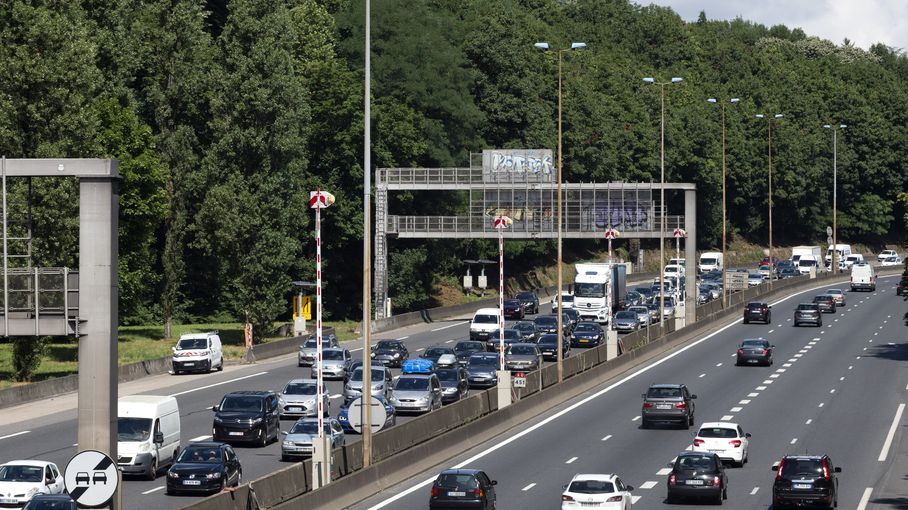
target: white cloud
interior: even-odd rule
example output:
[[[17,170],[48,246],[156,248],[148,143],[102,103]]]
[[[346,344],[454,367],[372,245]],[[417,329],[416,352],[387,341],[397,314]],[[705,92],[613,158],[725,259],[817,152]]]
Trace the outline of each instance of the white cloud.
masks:
[[[651,3],[670,7],[684,19],[690,21],[695,21],[701,11],[705,11],[708,19],[732,19],[738,17],[770,27],[774,25],[784,25],[790,28],[801,28],[808,36],[818,36],[840,45],[846,37],[858,47],[866,49],[879,42],[897,49],[908,50],[908,3],[904,0],[636,0],[643,5]]]

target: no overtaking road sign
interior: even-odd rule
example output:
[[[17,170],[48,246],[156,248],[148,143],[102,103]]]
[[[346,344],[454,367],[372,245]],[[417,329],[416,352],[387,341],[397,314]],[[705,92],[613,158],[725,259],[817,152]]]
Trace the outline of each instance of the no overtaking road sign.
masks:
[[[67,492],[80,507],[96,507],[104,505],[110,501],[118,486],[118,476],[116,463],[108,456],[100,451],[92,450],[85,450],[74,456],[67,465],[64,471],[64,481]]]

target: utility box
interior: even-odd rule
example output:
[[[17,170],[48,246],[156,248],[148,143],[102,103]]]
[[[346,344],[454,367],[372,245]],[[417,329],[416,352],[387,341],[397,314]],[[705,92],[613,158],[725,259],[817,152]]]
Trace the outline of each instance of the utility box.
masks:
[[[482,275],[478,277],[478,283],[477,287],[483,290],[487,288],[487,277],[483,275]]]
[[[463,278],[463,287],[465,292],[469,292],[472,288],[472,284],[473,278],[471,275],[465,275]]]

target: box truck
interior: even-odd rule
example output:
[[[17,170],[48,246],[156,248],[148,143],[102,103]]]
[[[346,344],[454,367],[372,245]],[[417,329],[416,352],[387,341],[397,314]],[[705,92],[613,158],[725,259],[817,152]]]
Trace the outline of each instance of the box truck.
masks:
[[[578,311],[582,320],[593,320],[603,324],[608,323],[614,311],[624,308],[626,296],[626,265],[622,264],[592,263],[575,264],[574,293],[574,309]]]

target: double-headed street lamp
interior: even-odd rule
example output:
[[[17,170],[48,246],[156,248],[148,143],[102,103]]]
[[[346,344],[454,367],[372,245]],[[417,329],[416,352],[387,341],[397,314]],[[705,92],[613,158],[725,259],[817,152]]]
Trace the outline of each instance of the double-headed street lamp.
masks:
[[[666,230],[665,219],[666,210],[664,200],[665,163],[664,138],[665,114],[665,86],[682,82],[684,78],[678,77],[672,77],[670,81],[666,82],[657,82],[652,76],[643,78],[644,83],[658,85],[660,88],[660,103],[661,107],[660,124],[660,167],[661,171],[660,182],[660,262],[659,266],[660,282],[660,324],[664,319],[664,269],[663,265],[665,260],[664,255],[664,239]]]
[[[706,100],[711,103],[720,105],[721,113],[722,137],[721,141],[722,145],[722,258],[722,298],[723,308],[727,307],[726,278],[726,267],[725,263],[726,253],[727,225],[726,186],[726,133],[725,110],[727,104],[737,104],[740,100],[740,98],[731,98],[727,101],[721,101],[715,98],[710,98]]]
[[[833,130],[833,244],[833,248],[831,265],[833,273],[838,272],[838,259],[837,230],[836,215],[837,217],[837,134],[838,130],[848,128],[845,124],[836,125],[826,124],[822,127]]]
[[[772,209],[773,205],[772,194],[772,126],[773,122],[783,118],[784,114],[776,114],[771,117],[763,114],[757,114],[756,118],[767,120],[768,134],[768,232],[769,254],[769,264],[771,272],[774,267],[773,254],[772,227]],[[772,288],[772,274],[770,274],[769,284]]]
[[[557,231],[557,325],[559,337],[563,335],[563,306],[562,297],[563,279],[562,232],[563,212],[561,184],[562,180],[562,70],[563,54],[568,51],[581,49],[587,47],[585,42],[572,42],[570,47],[561,49],[552,49],[548,42],[536,42],[533,47],[546,51],[555,51],[558,55],[558,140],[557,191],[557,211],[556,218],[558,226]],[[563,356],[562,341],[558,340],[557,345],[557,371],[559,384],[563,379]]]

